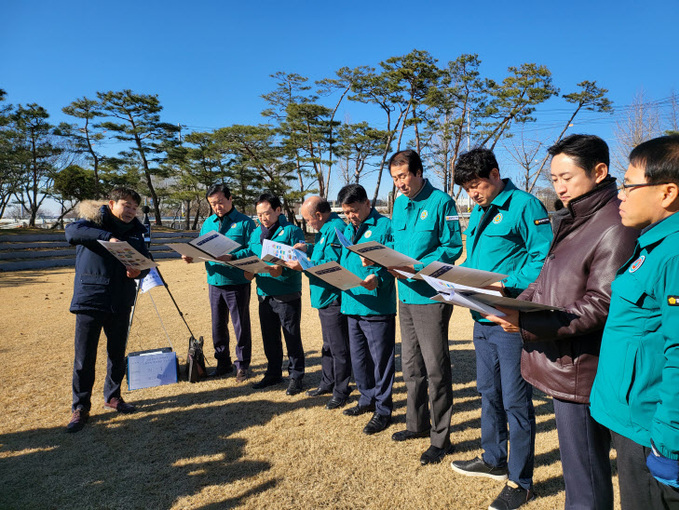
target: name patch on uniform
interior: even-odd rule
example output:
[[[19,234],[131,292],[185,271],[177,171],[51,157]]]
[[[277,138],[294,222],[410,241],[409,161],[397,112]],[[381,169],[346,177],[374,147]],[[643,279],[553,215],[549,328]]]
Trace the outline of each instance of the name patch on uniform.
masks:
[[[457,221],[459,220],[459,216],[446,216],[445,219],[447,221]]]
[[[535,220],[534,219],[534,223],[537,227],[537,225],[547,224],[551,222],[550,221],[549,217],[544,218]]]
[[[499,224],[502,221],[503,217],[502,213],[498,213],[493,219],[493,223],[495,224]]]
[[[670,295],[667,297],[667,301],[668,305],[673,306],[679,306],[679,295]]]
[[[373,232],[369,230],[365,232],[364,236],[366,239],[371,237],[372,233]]]
[[[643,255],[633,262],[629,269],[630,274],[635,272],[641,267],[645,260],[645,256]]]
[[[420,215],[420,218],[423,220],[427,218],[428,214],[429,213],[425,210],[423,210]]]

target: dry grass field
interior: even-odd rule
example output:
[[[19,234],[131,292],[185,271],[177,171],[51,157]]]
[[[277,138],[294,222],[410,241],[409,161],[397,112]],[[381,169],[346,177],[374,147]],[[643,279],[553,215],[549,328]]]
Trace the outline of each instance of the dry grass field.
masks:
[[[238,384],[233,377],[191,384],[186,382],[130,392],[123,382],[123,398],[141,406],[135,415],[121,415],[103,410],[102,388],[105,369],[105,341],[100,342],[91,418],[85,429],[77,434],[64,433],[70,414],[74,316],[68,312],[72,291],[73,268],[0,274],[0,301],[2,308],[0,327],[0,509],[122,508],[159,509],[284,508],[467,509],[486,508],[502,488],[501,482],[457,476],[449,467],[449,461],[479,456],[480,398],[476,391],[471,317],[466,309],[455,309],[449,333],[455,400],[451,435],[457,451],[440,465],[421,467],[419,454],[429,446],[427,438],[394,444],[390,434],[404,428],[406,399],[400,366],[400,336],[397,336],[397,364],[394,424],[381,434],[369,437],[361,432],[370,415],[354,418],[323,408],[328,397],[286,396],[284,384],[265,391],[252,390],[250,383]],[[539,497],[526,509],[563,509],[564,493],[551,399],[539,393],[534,396],[538,423],[534,485]],[[155,288],[148,294],[141,295],[128,345],[128,352],[168,345],[153,306],[154,301],[180,359],[186,356],[188,334],[164,288]],[[206,338],[206,351],[212,364],[207,286],[202,265],[163,260],[162,271],[193,332]],[[308,307],[308,293],[305,289],[302,331],[307,360],[306,388],[315,387],[320,379],[320,327],[316,311]],[[266,366],[253,296],[253,380],[260,379]]]

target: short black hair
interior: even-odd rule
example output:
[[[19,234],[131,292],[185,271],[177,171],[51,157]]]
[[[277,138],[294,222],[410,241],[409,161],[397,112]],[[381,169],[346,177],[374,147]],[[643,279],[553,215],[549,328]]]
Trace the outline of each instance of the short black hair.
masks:
[[[574,134],[559,141],[547,149],[549,155],[553,157],[560,154],[564,154],[575,160],[578,167],[583,168],[588,176],[591,176],[597,164],[604,163],[608,168],[610,165],[609,148],[605,141],[599,137],[594,135]]]
[[[230,190],[226,184],[222,183],[217,183],[210,186],[207,190],[206,195],[206,199],[213,195],[217,193],[222,192],[227,200],[231,198],[231,194]]]
[[[357,203],[362,203],[368,200],[367,194],[364,188],[359,184],[348,184],[339,191],[337,200],[341,205]]]
[[[423,165],[419,155],[415,150],[407,149],[395,153],[391,157],[388,163],[388,167],[390,170],[392,166],[398,166],[407,165],[408,171],[414,175],[417,175],[418,170],[423,176]]]
[[[482,147],[477,147],[465,153],[461,154],[458,158],[454,168],[454,181],[458,186],[462,186],[476,179],[489,177],[491,170],[499,168],[496,158],[492,150]]]
[[[279,198],[273,194],[266,192],[268,193],[263,193],[259,196],[255,202],[255,206],[259,205],[260,203],[267,202],[269,203],[272,209],[281,208],[281,203]]]
[[[141,196],[135,191],[129,188],[123,187],[117,187],[110,191],[108,196],[109,200],[116,202],[120,200],[129,199],[133,200],[139,206],[141,203]]]
[[[630,154],[629,160],[632,165],[638,168],[644,167],[644,171],[647,182],[656,184],[670,182],[679,184],[679,134],[663,136],[642,143],[633,149]]]

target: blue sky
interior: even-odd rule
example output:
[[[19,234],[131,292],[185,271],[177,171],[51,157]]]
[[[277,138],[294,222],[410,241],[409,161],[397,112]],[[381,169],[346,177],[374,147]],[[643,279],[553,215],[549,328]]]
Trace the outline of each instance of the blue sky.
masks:
[[[139,93],[157,93],[164,107],[163,120],[203,131],[233,124],[255,124],[264,121],[259,112],[266,107],[260,96],[275,87],[270,75],[278,71],[297,72],[313,80],[332,76],[341,66],[376,65],[382,60],[417,49],[429,51],[443,65],[463,53],[477,53],[482,61],[482,74],[501,80],[508,66],[529,62],[547,65],[562,93],[573,92],[577,83],[587,78],[610,90],[609,97],[620,110],[615,116],[590,115],[579,118],[573,130],[598,134],[613,143],[612,128],[641,88],[648,100],[660,100],[679,90],[679,72],[676,37],[679,3],[675,0],[643,3],[627,1],[521,2],[446,2],[362,1],[329,2],[292,0],[283,1],[122,1],[113,2],[4,0],[3,5],[3,28],[0,32],[0,88],[6,89],[8,103],[37,103],[47,108],[54,123],[68,119],[60,109],[81,96],[94,97],[96,91],[131,89]],[[571,112],[562,99],[554,99],[545,105],[538,124],[527,128],[538,137],[556,135]],[[346,102],[338,119],[381,120],[377,112]]]

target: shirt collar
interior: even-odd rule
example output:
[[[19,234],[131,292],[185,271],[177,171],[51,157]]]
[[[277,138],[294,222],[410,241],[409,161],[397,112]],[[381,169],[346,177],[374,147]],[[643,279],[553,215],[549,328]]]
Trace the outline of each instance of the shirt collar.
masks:
[[[323,235],[326,235],[331,232],[335,230],[335,225],[333,224],[333,220],[340,219],[337,213],[333,212],[332,211],[326,222],[321,228],[319,232]]]
[[[517,189],[513,182],[509,178],[501,179],[504,183],[504,187],[493,200],[490,205],[494,205],[498,208],[506,209],[506,203],[508,202],[513,191]]]
[[[638,239],[638,243],[641,248],[644,248],[650,245],[655,244],[671,234],[679,232],[679,213],[675,213],[661,220],[650,225],[644,229]]]

